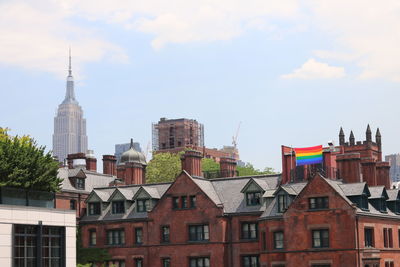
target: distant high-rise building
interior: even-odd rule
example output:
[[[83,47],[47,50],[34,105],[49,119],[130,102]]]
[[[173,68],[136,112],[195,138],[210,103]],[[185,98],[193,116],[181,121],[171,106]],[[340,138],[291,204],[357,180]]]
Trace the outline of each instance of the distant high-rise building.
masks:
[[[86,121],[83,117],[83,111],[77,100],[75,99],[74,88],[74,84],[71,66],[71,54],[69,54],[69,68],[66,86],[66,93],[64,101],[59,105],[56,116],[54,120],[53,149],[53,155],[57,157],[60,162],[62,162],[66,159],[68,154],[81,153],[87,153],[88,142],[86,132]]]
[[[385,161],[389,162],[391,167],[390,168],[390,177],[393,183],[394,182],[399,182],[400,180],[400,154],[393,154],[385,156]]]
[[[114,154],[117,160],[117,164],[121,163],[120,162],[121,157],[123,153],[129,150],[131,146],[131,143],[127,143],[123,144],[116,144],[115,147],[115,154]],[[133,146],[134,150],[139,151],[137,152],[142,152],[141,148],[140,143],[136,142],[133,142]]]
[[[157,124],[153,124],[152,135],[152,139],[153,151],[158,151],[189,147],[204,147],[204,128],[203,124],[199,123],[196,120],[183,118],[179,119],[171,119],[161,118]]]

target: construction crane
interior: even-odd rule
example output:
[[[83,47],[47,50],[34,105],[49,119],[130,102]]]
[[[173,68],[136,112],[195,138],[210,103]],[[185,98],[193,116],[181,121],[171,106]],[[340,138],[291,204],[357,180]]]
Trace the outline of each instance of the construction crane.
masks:
[[[236,133],[232,138],[232,144],[234,148],[235,152],[237,148],[237,141],[240,128],[242,122],[240,121],[238,125]]]

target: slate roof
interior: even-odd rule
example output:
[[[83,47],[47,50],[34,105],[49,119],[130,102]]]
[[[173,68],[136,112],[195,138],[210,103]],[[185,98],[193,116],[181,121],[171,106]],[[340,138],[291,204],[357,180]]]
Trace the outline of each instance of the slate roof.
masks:
[[[383,196],[381,195],[385,195],[385,190],[384,186],[369,186],[369,190],[371,194],[372,195],[368,198],[371,199],[375,199],[379,198],[379,199]]]
[[[398,198],[399,193],[399,189],[389,189],[391,190],[386,190],[389,198],[388,199],[387,201],[396,201]]]
[[[363,194],[366,184],[366,182],[354,183],[346,183],[339,182],[339,186],[342,190],[345,196],[358,196]],[[330,180],[328,179],[327,179],[328,181]]]
[[[104,187],[108,185],[117,178],[115,176],[107,175],[95,172],[89,171],[85,169],[78,168],[74,169],[60,168],[58,171],[58,177],[63,179],[61,188],[62,187],[61,191],[66,191],[89,194],[94,188],[99,187]],[[71,183],[69,178],[76,176],[82,170],[86,177],[85,180],[85,190],[80,190],[75,188]]]

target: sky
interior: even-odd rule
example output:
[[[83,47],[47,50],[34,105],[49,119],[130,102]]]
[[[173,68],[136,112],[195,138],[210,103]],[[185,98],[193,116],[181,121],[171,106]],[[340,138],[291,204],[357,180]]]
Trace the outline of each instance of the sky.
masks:
[[[352,129],[357,140],[365,140],[365,129],[370,123],[373,133],[380,127],[384,154],[400,153],[399,131],[400,66],[400,2],[396,0],[379,1],[375,0],[148,0],[25,0],[0,0],[0,100],[0,127],[9,127],[12,135],[29,134],[48,149],[52,148],[53,121],[57,107],[63,101],[68,65],[68,47],[72,49],[72,63],[76,97],[83,109],[87,124],[89,149],[93,149],[100,162],[102,154],[114,154],[114,144],[129,142],[131,137],[146,150],[151,141],[151,123],[162,117],[196,119],[205,125],[205,143],[207,147],[218,148],[231,143],[239,124],[238,145],[241,159],[261,169],[268,166],[281,170],[281,145],[303,147],[324,144],[331,140],[338,142],[338,132],[342,125],[347,140]]]

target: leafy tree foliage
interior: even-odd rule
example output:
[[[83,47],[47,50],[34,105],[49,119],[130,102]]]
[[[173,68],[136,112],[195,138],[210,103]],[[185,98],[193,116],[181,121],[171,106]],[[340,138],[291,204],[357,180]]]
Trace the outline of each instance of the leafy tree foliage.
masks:
[[[147,166],[146,171],[146,182],[149,183],[170,182],[174,181],[177,176],[181,173],[181,162],[180,157],[182,153],[175,154],[173,153],[155,153],[150,161]]]
[[[202,161],[202,170],[203,172],[214,171],[219,171],[220,169],[220,165],[212,159],[210,158],[203,158]]]
[[[58,164],[49,152],[45,153],[45,147],[37,145],[36,141],[28,136],[19,137],[17,136],[13,137],[8,134],[8,129],[0,128],[0,187],[5,186],[54,192],[59,190],[61,185],[62,180],[57,177]]]
[[[255,169],[253,165],[250,163],[246,163],[245,167],[237,166],[237,169],[239,176],[246,176],[257,175],[274,174],[276,173],[273,168],[267,167],[262,171],[258,169]]]

